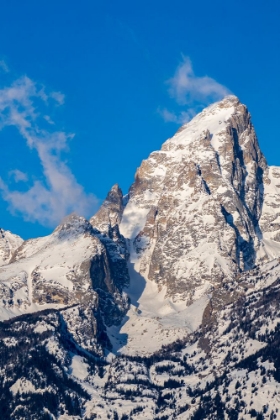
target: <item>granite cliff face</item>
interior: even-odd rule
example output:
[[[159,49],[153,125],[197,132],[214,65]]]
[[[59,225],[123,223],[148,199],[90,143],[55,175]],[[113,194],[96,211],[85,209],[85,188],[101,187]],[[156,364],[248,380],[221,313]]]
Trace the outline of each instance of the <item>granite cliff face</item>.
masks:
[[[280,173],[278,168],[269,168],[260,150],[248,110],[236,97],[230,96],[206,109],[178,131],[175,136],[164,143],[160,151],[154,152],[141,164],[129,193],[129,199],[123,214],[121,232],[129,241],[130,251],[136,270],[145,278],[157,283],[161,289],[165,285],[169,296],[183,295],[189,302],[227,278],[232,278],[242,271],[250,269],[263,260],[267,260],[276,255],[279,248],[279,214],[275,209],[280,198],[277,180]]]

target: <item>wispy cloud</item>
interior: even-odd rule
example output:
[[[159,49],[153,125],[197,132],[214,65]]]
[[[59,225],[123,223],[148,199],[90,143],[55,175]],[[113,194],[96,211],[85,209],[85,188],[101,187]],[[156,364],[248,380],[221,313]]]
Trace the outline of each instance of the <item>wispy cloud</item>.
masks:
[[[51,125],[55,125],[54,121],[51,119],[49,115],[44,115],[43,118]]]
[[[56,101],[58,105],[63,105],[65,100],[65,95],[58,91],[53,91],[55,92],[51,92],[49,96]]]
[[[177,113],[167,110],[169,109],[163,108],[164,109],[159,108],[158,111],[160,115],[161,115],[165,122],[173,122],[179,124],[184,124],[188,122],[194,117],[196,113],[193,109],[189,109],[186,111],[181,111],[176,114]]]
[[[5,73],[8,73],[9,72],[9,68],[5,61],[4,60],[0,60],[0,70]]]
[[[10,177],[12,177],[13,178],[15,182],[19,182],[23,181],[24,182],[28,181],[28,175],[25,173],[17,169],[16,169],[9,172]]]
[[[12,212],[18,212],[22,214],[25,220],[36,221],[43,225],[52,227],[61,221],[64,216],[74,211],[83,215],[89,215],[96,209],[97,199],[91,194],[87,195],[82,186],[78,183],[70,169],[62,159],[61,153],[67,150],[69,139],[73,138],[73,134],[68,134],[63,131],[52,131],[44,129],[43,121],[52,119],[39,111],[39,103],[47,103],[50,98],[55,99],[60,105],[64,100],[64,96],[58,92],[47,94],[44,89],[27,77],[21,77],[10,86],[0,90],[0,130],[8,126],[15,126],[30,149],[36,149],[42,168],[44,181],[36,179],[32,186],[25,191],[11,190],[9,185],[0,177],[0,188],[3,198],[9,203],[9,207]],[[27,181],[28,175],[16,169],[11,173],[15,181]]]
[[[184,109],[179,111],[179,113],[175,113],[165,109],[161,110],[160,113],[166,122],[184,123],[189,121],[194,115],[204,107],[213,102],[220,100],[231,93],[229,89],[212,78],[208,76],[199,77],[195,75],[190,58],[183,56],[182,62],[180,64],[177,68],[173,77],[167,81],[169,88],[168,90],[170,97],[174,99],[179,106],[184,106]]]
[[[191,61],[189,57],[183,57],[183,62],[178,67],[173,78],[168,81],[170,87],[169,91],[171,96],[174,97],[179,104],[188,104],[197,101],[205,102],[218,100],[230,93],[227,88],[216,81],[212,78],[207,76],[201,77],[196,76],[194,73]]]

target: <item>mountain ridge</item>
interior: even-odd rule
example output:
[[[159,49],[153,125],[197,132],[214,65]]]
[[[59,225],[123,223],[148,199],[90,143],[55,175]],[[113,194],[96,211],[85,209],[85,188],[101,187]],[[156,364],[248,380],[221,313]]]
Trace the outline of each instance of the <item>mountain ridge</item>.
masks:
[[[260,149],[249,111],[236,97],[231,95],[205,109],[141,163],[129,192],[125,198],[117,183],[113,186],[99,210],[89,221],[75,214],[66,217],[50,236],[23,241],[3,231],[4,241],[0,242],[0,256],[4,255],[0,268],[0,368],[3,373],[0,377],[0,412],[8,418],[19,420],[35,415],[39,419],[156,419],[221,419],[277,418],[278,400],[274,398],[280,385],[280,362],[275,349],[279,342],[280,309],[279,305],[280,257],[280,167],[269,167]],[[44,396],[35,408],[38,395]]]

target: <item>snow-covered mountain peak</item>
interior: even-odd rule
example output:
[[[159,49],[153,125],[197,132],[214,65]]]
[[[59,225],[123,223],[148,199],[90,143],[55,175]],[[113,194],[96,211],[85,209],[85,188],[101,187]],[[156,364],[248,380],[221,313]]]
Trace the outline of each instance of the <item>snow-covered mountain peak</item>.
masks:
[[[182,147],[188,147],[192,142],[196,142],[198,138],[202,140],[209,138],[208,139],[213,148],[216,149],[216,144],[213,138],[216,135],[218,135],[224,131],[228,125],[229,120],[236,114],[248,114],[248,111],[245,105],[241,104],[239,100],[236,96],[230,95],[232,96],[227,96],[222,100],[210,105],[197,115],[189,122],[180,127],[174,137],[166,141],[162,146],[162,150],[178,149],[178,145],[182,151]],[[227,138],[223,138],[224,142]]]
[[[183,294],[190,303],[200,295],[200,288],[204,293],[225,278],[230,278],[240,271],[251,269],[260,258],[266,258],[268,245],[263,242],[260,224],[263,215],[264,183],[269,183],[269,172],[266,161],[261,152],[248,109],[234,96],[228,96],[221,101],[208,107],[177,132],[174,137],[165,142],[160,151],[153,152],[148,159],[143,161],[136,173],[135,181],[130,190],[129,199],[123,213],[121,228],[121,233],[129,240],[131,259],[136,270],[148,281],[155,281],[160,287],[167,286],[168,294],[172,296]],[[278,189],[273,187],[273,197],[278,194]]]
[[[66,237],[71,236],[75,236],[79,235],[83,233],[90,232],[92,229],[90,223],[84,217],[80,216],[75,213],[72,213],[64,218],[61,223],[55,230],[52,235],[59,238],[59,239],[63,239]]]
[[[25,241],[19,236],[14,234],[9,231],[5,231],[4,229],[0,228],[0,265],[7,264],[12,259],[15,252],[22,244]]]

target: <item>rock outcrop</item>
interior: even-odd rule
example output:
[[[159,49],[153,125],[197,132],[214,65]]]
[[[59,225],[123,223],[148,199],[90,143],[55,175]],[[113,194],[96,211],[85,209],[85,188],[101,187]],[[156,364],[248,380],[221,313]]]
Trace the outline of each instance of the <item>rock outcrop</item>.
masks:
[[[114,228],[115,226],[120,224],[122,217],[124,208],[124,204],[123,193],[117,183],[111,189],[108,194],[105,200],[102,204],[99,210],[90,220],[91,225],[101,232],[108,234],[110,230]]]
[[[24,240],[20,237],[19,236],[14,234],[9,231],[5,231],[4,229],[0,229],[0,265],[3,265],[8,263],[12,260],[14,252],[18,249],[23,242]]]

